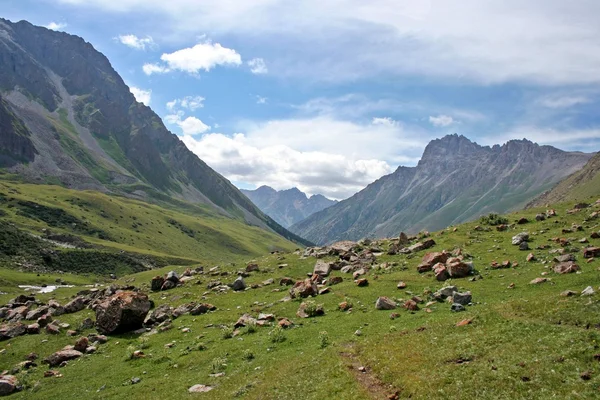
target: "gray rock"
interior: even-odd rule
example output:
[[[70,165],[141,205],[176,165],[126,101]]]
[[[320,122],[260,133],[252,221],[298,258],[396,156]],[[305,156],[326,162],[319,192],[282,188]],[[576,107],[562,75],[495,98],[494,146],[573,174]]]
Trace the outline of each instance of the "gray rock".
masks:
[[[318,260],[315,265],[313,270],[313,274],[319,275],[324,277],[329,275],[331,271],[331,267],[330,263],[324,261]]]
[[[12,375],[4,375],[0,376],[0,396],[6,396],[18,390],[18,381],[16,377]]]
[[[519,250],[524,251],[526,251],[530,249],[528,243],[529,242],[524,241],[519,244]]]
[[[525,232],[521,233],[520,233],[512,238],[512,244],[515,245],[519,245],[523,242],[525,242],[529,241],[529,233]]]
[[[461,304],[456,303],[452,304],[451,309],[452,312],[459,312],[466,311],[465,307]]]
[[[590,296],[595,294],[595,292],[592,286],[589,286],[583,290],[581,294],[581,296]]]
[[[244,283],[243,277],[239,276],[233,283],[231,286],[231,288],[235,291],[240,291],[245,290],[246,286],[245,281]]]
[[[85,307],[85,298],[81,296],[78,296],[64,306],[65,313],[73,313],[78,312],[84,309]]]
[[[176,271],[171,271],[169,272],[168,273],[166,279],[176,284],[179,282],[179,276]]]
[[[463,293],[455,292],[452,297],[453,301],[453,303],[458,304],[465,306],[472,302],[472,295],[470,291],[468,291]]]
[[[379,297],[376,301],[376,309],[381,310],[391,310],[396,308],[397,304],[393,301],[387,297],[383,296]]]
[[[435,293],[436,297],[441,297],[439,298],[445,299],[449,297],[452,297],[455,292],[459,292],[456,286],[448,286],[439,290]]]

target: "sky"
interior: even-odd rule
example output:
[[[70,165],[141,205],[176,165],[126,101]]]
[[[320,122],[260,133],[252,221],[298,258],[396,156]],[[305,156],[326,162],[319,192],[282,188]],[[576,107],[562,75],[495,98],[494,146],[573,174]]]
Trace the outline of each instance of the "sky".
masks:
[[[507,140],[524,138],[563,149],[591,152],[600,150],[600,3],[596,0],[371,0],[286,1],[282,0],[2,0],[0,16],[15,21],[22,20],[80,36],[106,55],[139,101],[149,105],[195,154],[239,187],[251,189],[265,184],[279,190],[296,187],[309,194],[321,194],[336,199],[345,199],[401,165],[415,166],[429,140],[457,132],[482,145],[504,144]]]

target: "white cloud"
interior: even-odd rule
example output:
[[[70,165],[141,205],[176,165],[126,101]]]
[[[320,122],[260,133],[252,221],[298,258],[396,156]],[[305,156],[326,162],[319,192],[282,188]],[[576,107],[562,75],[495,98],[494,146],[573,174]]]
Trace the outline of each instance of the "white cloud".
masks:
[[[181,130],[184,135],[191,136],[201,134],[207,132],[210,128],[210,127],[194,116],[190,116],[184,119],[184,113],[181,111],[177,112],[179,113],[167,115],[164,119],[166,123],[173,125],[177,125]]]
[[[600,2],[593,0],[570,2],[559,0],[383,0],[368,2],[361,0],[340,0],[325,2],[318,0],[291,2],[284,0],[173,0],[166,2],[162,0],[59,0],[63,2],[89,8],[96,7],[116,12],[135,12],[154,22],[163,35],[172,34],[171,40],[184,40],[192,35],[209,32],[213,35],[236,37],[240,44],[269,49],[269,65],[276,74],[322,80],[344,81],[383,74],[433,77],[445,81],[451,78],[460,81],[484,83],[525,82],[548,85],[600,83],[600,25],[597,17],[600,13]],[[188,68],[197,72],[200,68]]]
[[[540,99],[539,98],[539,102],[542,106],[553,109],[568,108],[581,104],[585,104],[591,102],[590,98],[583,96],[547,96]]]
[[[45,26],[48,29],[57,31],[61,31],[68,26],[66,23],[64,23],[50,22],[49,24]]]
[[[440,115],[436,116],[431,116],[429,117],[429,121],[433,126],[440,127],[446,127],[451,125],[455,123],[456,122],[452,117],[445,115]]]
[[[171,71],[167,68],[156,64],[147,63],[143,65],[143,70],[146,75],[151,75],[155,73],[166,73]]]
[[[372,120],[372,124],[375,125],[382,125],[391,127],[398,126],[398,122],[389,117],[374,117]]]
[[[259,104],[266,104],[268,99],[269,98],[258,96],[257,94],[256,99],[257,97],[256,103]]]
[[[175,99],[167,103],[166,106],[169,111],[173,111],[180,107],[192,111],[199,109],[204,107],[204,102],[205,98],[200,96],[187,96],[181,99]]]
[[[130,86],[130,90],[132,94],[133,94],[137,101],[149,106],[151,101],[152,90],[145,90],[132,86]]]
[[[268,73],[268,69],[265,62],[262,58],[256,58],[249,60],[247,63],[250,68],[251,72],[254,74],[264,74]]]
[[[189,48],[185,48],[171,53],[162,54],[161,59],[165,64],[145,64],[143,68],[145,73],[150,76],[153,73],[165,73],[177,70],[191,74],[198,74],[201,70],[208,71],[217,66],[236,66],[241,65],[242,61],[241,56],[233,49],[227,48],[218,43],[213,44],[211,41],[206,41]]]
[[[396,125],[382,124],[358,124],[327,117],[316,117],[304,119],[276,120],[260,123],[245,123],[245,133],[230,136],[219,133],[204,134],[199,139],[187,135],[182,138],[185,144],[202,159],[229,179],[259,186],[265,184],[280,190],[295,186],[308,193],[321,193],[329,197],[339,199],[348,197],[383,175],[391,173],[398,164],[415,164],[427,142],[419,140],[423,137],[407,131]]]
[[[136,35],[130,34],[128,35],[119,35],[117,39],[123,44],[129,47],[140,50],[146,50],[146,48],[153,48],[157,46],[152,37],[148,36],[144,38],[137,37]]]

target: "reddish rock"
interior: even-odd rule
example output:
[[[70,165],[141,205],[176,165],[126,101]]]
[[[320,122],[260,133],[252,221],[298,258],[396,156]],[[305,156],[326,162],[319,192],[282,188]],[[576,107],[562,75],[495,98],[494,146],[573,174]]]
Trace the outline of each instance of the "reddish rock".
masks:
[[[434,264],[441,263],[446,263],[449,257],[449,254],[444,251],[445,252],[436,252],[428,253],[424,256],[422,260],[422,264],[427,264],[433,266]]]
[[[129,291],[125,291],[116,294],[104,300],[96,306],[96,327],[99,332],[103,334],[120,333],[140,329],[149,310],[151,305],[147,295],[141,293]]]
[[[600,257],[600,247],[588,247],[583,250],[584,252],[584,258],[589,258]]]
[[[77,340],[74,346],[74,350],[84,353],[89,345],[89,339],[86,337],[81,337],[81,338]]]
[[[527,218],[524,217],[520,218],[517,222],[517,224],[521,225],[524,224],[526,224],[530,221]]]
[[[18,322],[16,323],[9,323],[0,325],[0,341],[10,339],[19,336],[24,335],[27,331],[27,327],[23,324]]]
[[[293,298],[302,297],[300,298],[305,298],[310,296],[314,296],[318,295],[318,288],[316,284],[313,280],[309,279],[305,279],[304,281],[297,281],[294,285],[290,290],[290,296]]]
[[[469,325],[471,324],[473,320],[471,319],[464,319],[456,324],[457,327],[461,327],[464,326]]]
[[[78,296],[64,306],[65,313],[73,313],[78,312],[84,309],[85,307],[85,298],[81,296]]]
[[[38,323],[34,323],[29,325],[28,325],[26,329],[27,329],[27,334],[39,334],[40,332],[40,326]]]
[[[349,311],[347,310],[351,309],[351,305],[348,302],[344,301],[345,302],[341,302],[338,306],[341,311]]]
[[[461,261],[450,263],[449,261],[446,266],[447,272],[448,270],[448,275],[452,278],[461,278],[465,277],[469,275],[471,271],[471,267],[467,264]]]
[[[439,263],[435,265],[433,270],[437,281],[445,281],[450,278],[446,267],[444,264]]]
[[[283,328],[288,328],[292,326],[293,326],[293,324],[289,319],[285,318],[281,318],[278,322],[278,325],[282,327]]]
[[[432,270],[432,264],[425,263],[421,263],[417,268],[417,272],[419,273],[423,273],[428,272]]]
[[[558,264],[554,266],[554,272],[560,274],[574,273],[580,270],[580,267],[575,263],[571,261],[567,262],[563,262]]]
[[[294,285],[295,281],[291,278],[287,277],[285,277],[281,279],[279,283],[282,286],[289,286]]]
[[[259,265],[255,263],[248,263],[246,267],[245,271],[249,273],[251,272],[255,272],[259,271]]]
[[[338,284],[343,282],[343,278],[339,276],[335,276],[328,279],[327,284],[331,286],[334,285]]]
[[[419,310],[418,304],[413,300],[407,300],[403,305],[404,308],[410,311],[415,311]]]
[[[501,231],[507,231],[509,227],[509,226],[505,224],[501,224],[501,225],[496,226],[497,231],[503,232]]]
[[[66,361],[72,360],[81,357],[83,354],[79,351],[73,349],[71,350],[62,350],[55,353],[47,357],[44,361],[45,363],[49,364],[50,367],[54,367],[59,365]]]
[[[355,280],[356,285],[360,287],[364,287],[369,285],[368,280],[365,278],[360,278],[362,279]]]
[[[46,314],[39,318],[38,318],[37,322],[40,326],[41,327],[45,327],[52,322],[52,318],[50,315]]]
[[[526,256],[526,261],[529,262],[537,261],[536,260],[536,258],[534,254],[533,253],[529,253],[527,257]]]
[[[51,324],[50,324],[46,326],[46,333],[56,335],[60,334],[60,329],[57,325]]]

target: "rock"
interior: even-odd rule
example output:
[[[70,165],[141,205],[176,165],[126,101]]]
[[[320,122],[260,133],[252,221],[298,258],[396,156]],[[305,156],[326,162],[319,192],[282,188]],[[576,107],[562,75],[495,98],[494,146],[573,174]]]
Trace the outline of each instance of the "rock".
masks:
[[[456,286],[447,286],[443,288],[434,293],[434,297],[439,298],[443,300],[454,295],[454,293],[458,292],[458,290]]]
[[[167,280],[172,282],[176,284],[179,283],[180,278],[176,271],[170,271],[167,273],[166,280]]]
[[[264,286],[267,286],[272,284],[274,283],[274,279],[270,278],[271,279],[268,279],[262,282],[263,287]]]
[[[231,286],[231,288],[235,291],[240,291],[245,290],[246,286],[245,281],[244,283],[243,277],[239,276],[238,277],[233,283]]]
[[[538,221],[544,221],[546,219],[546,215],[544,214],[537,214],[535,218],[537,222]]]
[[[459,327],[466,326],[472,324],[473,320],[471,319],[464,319],[457,323],[456,326]]]
[[[397,288],[400,289],[404,289],[408,286],[407,285],[405,282],[401,281],[397,284]]]
[[[457,259],[450,259],[447,263],[446,267],[449,277],[454,278],[461,278],[465,277],[469,275],[473,269],[472,264],[466,263]],[[453,262],[453,260],[458,260],[456,261]]]
[[[99,303],[96,308],[96,326],[98,331],[103,334],[120,333],[127,332],[141,328],[145,318],[151,306],[148,296],[140,292],[123,291],[112,296]]]
[[[313,280],[309,279],[305,279],[304,281],[297,281],[294,285],[290,290],[290,296],[293,298],[298,298],[296,297],[305,298],[311,296],[316,296],[318,293],[318,289],[316,284]]]
[[[29,334],[39,334],[40,332],[40,326],[38,323],[34,323],[29,325],[26,327],[26,333]]]
[[[353,279],[357,279],[361,276],[366,274],[367,273],[365,269],[363,268],[361,268],[359,269],[353,273]]]
[[[574,255],[570,254],[564,254],[554,258],[553,261],[557,263],[565,263],[571,261],[576,261],[576,259]]]
[[[212,311],[216,310],[216,306],[213,305],[208,303],[200,303],[192,308],[189,313],[194,316],[204,314],[208,312],[208,311]]]
[[[523,242],[525,242],[529,241],[529,234],[525,232],[521,233],[520,233],[512,238],[512,244],[515,245],[519,245]]]
[[[342,311],[347,311],[351,309],[351,304],[346,301],[339,303],[338,308]]]
[[[0,396],[6,396],[17,391],[18,391],[18,387],[19,383],[16,377],[12,375],[0,375]]]
[[[496,226],[496,230],[500,232],[507,231],[509,228],[509,226],[505,224],[501,224],[501,225]]]
[[[211,391],[213,388],[210,386],[200,384],[196,384],[189,388],[188,391],[190,393],[203,393]]]
[[[327,294],[331,292],[331,288],[330,287],[326,287],[321,289],[320,289],[318,293],[320,295],[322,295]]]
[[[21,294],[22,295],[18,295],[16,298],[10,300],[9,303],[10,304],[24,304],[31,301],[35,302],[35,298],[34,296]]]
[[[54,367],[58,366],[64,362],[78,358],[82,356],[82,352],[73,349],[71,350],[62,350],[55,353],[47,357],[44,361],[45,363],[49,364],[50,367]]]
[[[189,303],[183,304],[179,306],[172,311],[172,316],[173,318],[177,318],[181,316],[182,315],[190,313],[192,309],[196,306],[196,303],[190,302],[192,303]]]
[[[43,376],[47,378],[50,377],[62,377],[62,374],[57,370],[49,370],[45,371]]]
[[[467,305],[472,302],[472,295],[470,291],[468,291],[463,293],[457,292],[455,292],[452,296],[452,302],[456,304]]]
[[[534,254],[533,253],[529,253],[527,257],[526,256],[526,261],[528,262],[532,262],[536,261],[536,258]]]
[[[279,326],[285,329],[290,327],[294,325],[293,324],[289,319],[285,318],[280,318],[278,322],[278,326]]]
[[[562,292],[561,291],[560,296],[565,297],[569,297],[574,296],[580,293],[570,290],[566,290]]]
[[[595,294],[593,287],[589,286],[582,291],[581,296],[590,296]]]
[[[43,307],[38,307],[37,309],[29,311],[26,315],[25,318],[27,320],[36,320],[49,311],[49,307],[47,306],[41,306]]]
[[[259,270],[259,265],[255,263],[248,263],[246,267],[245,271],[249,273],[254,272],[258,272]]]
[[[90,329],[94,327],[94,322],[91,318],[87,318],[83,320],[80,326],[81,329],[84,330]]]
[[[74,346],[74,350],[84,353],[89,345],[89,339],[86,337],[80,337],[76,342]]]
[[[319,260],[318,260],[315,265],[313,271],[313,275],[317,275],[325,277],[329,275],[331,271],[331,267],[330,263]]]
[[[450,277],[447,269],[445,265],[441,263],[437,263],[433,268],[433,271],[435,275],[436,280],[439,281],[445,281],[449,279]]]
[[[152,312],[147,314],[143,324],[146,326],[151,326],[160,323],[169,319],[172,317],[172,308],[168,304],[164,304],[154,309]]]
[[[528,242],[524,241],[519,244],[519,250],[522,251],[526,251],[530,250]]]
[[[444,251],[445,252],[438,252],[428,253],[424,256],[422,260],[422,264],[427,264],[432,266],[438,263],[446,263],[449,257],[449,254]]]
[[[363,287],[368,286],[369,283],[367,279],[366,278],[362,278],[354,281],[358,287]]]
[[[459,312],[466,311],[465,307],[461,304],[455,303],[451,305],[451,311],[454,312]]]
[[[585,258],[589,258],[600,257],[600,247],[588,247],[583,250],[584,254],[583,257]]]
[[[574,273],[580,270],[580,268],[578,265],[571,261],[567,262],[562,262],[554,266],[554,272],[560,274]]]
[[[162,285],[160,289],[162,291],[170,290],[176,288],[177,284],[171,280],[164,280]]]
[[[408,248],[409,252],[414,253],[414,252],[418,252],[432,247],[436,244],[434,240],[433,239],[429,239],[423,242],[419,242],[409,247]]]
[[[321,316],[325,314],[322,304],[314,304],[314,309],[308,309],[313,307],[313,305],[304,301],[300,306],[296,314],[299,318],[308,318],[317,316]]]
[[[379,297],[376,301],[376,309],[381,310],[391,310],[396,308],[396,303],[387,297],[381,296],[383,297]]]
[[[517,219],[517,224],[522,225],[522,224],[526,224],[530,221],[527,218],[523,217],[518,220]]]
[[[84,309],[85,309],[85,298],[82,296],[78,296],[64,306],[65,313],[70,314],[68,313],[73,313],[78,312]]]
[[[341,283],[343,282],[343,278],[339,276],[337,276],[329,278],[327,284],[330,286],[336,285]]]
[[[8,311],[5,318],[8,321],[12,321],[16,322],[22,319],[24,319],[29,312],[29,308],[26,306],[19,306],[9,310]]]
[[[289,286],[294,285],[295,281],[292,278],[286,277],[282,278],[281,277],[280,283],[279,281],[280,286]]]
[[[423,263],[418,266],[417,267],[417,272],[419,273],[423,273],[428,272],[432,270],[432,266],[431,264]]]
[[[27,326],[19,322],[14,323],[7,323],[0,326],[0,341],[6,340],[20,336],[26,334],[27,330]]]
[[[590,238],[595,239],[600,239],[600,232],[593,232],[590,236]]]
[[[160,291],[162,288],[165,281],[165,279],[161,276],[155,276],[151,281],[151,290],[154,291]]]
[[[56,335],[60,334],[60,328],[56,325],[54,323],[50,323],[52,324],[49,324],[45,327],[46,333],[54,335]]]
[[[540,278],[536,278],[529,282],[533,285],[540,284],[550,281],[549,280],[548,278],[544,278],[538,277]]]
[[[243,314],[237,321],[234,325],[234,328],[237,328],[244,327],[250,324],[251,325],[256,325],[257,321],[255,318],[248,314]]]
[[[403,305],[404,308],[410,311],[418,311],[419,309],[417,302],[411,299],[412,300],[407,300]]]

